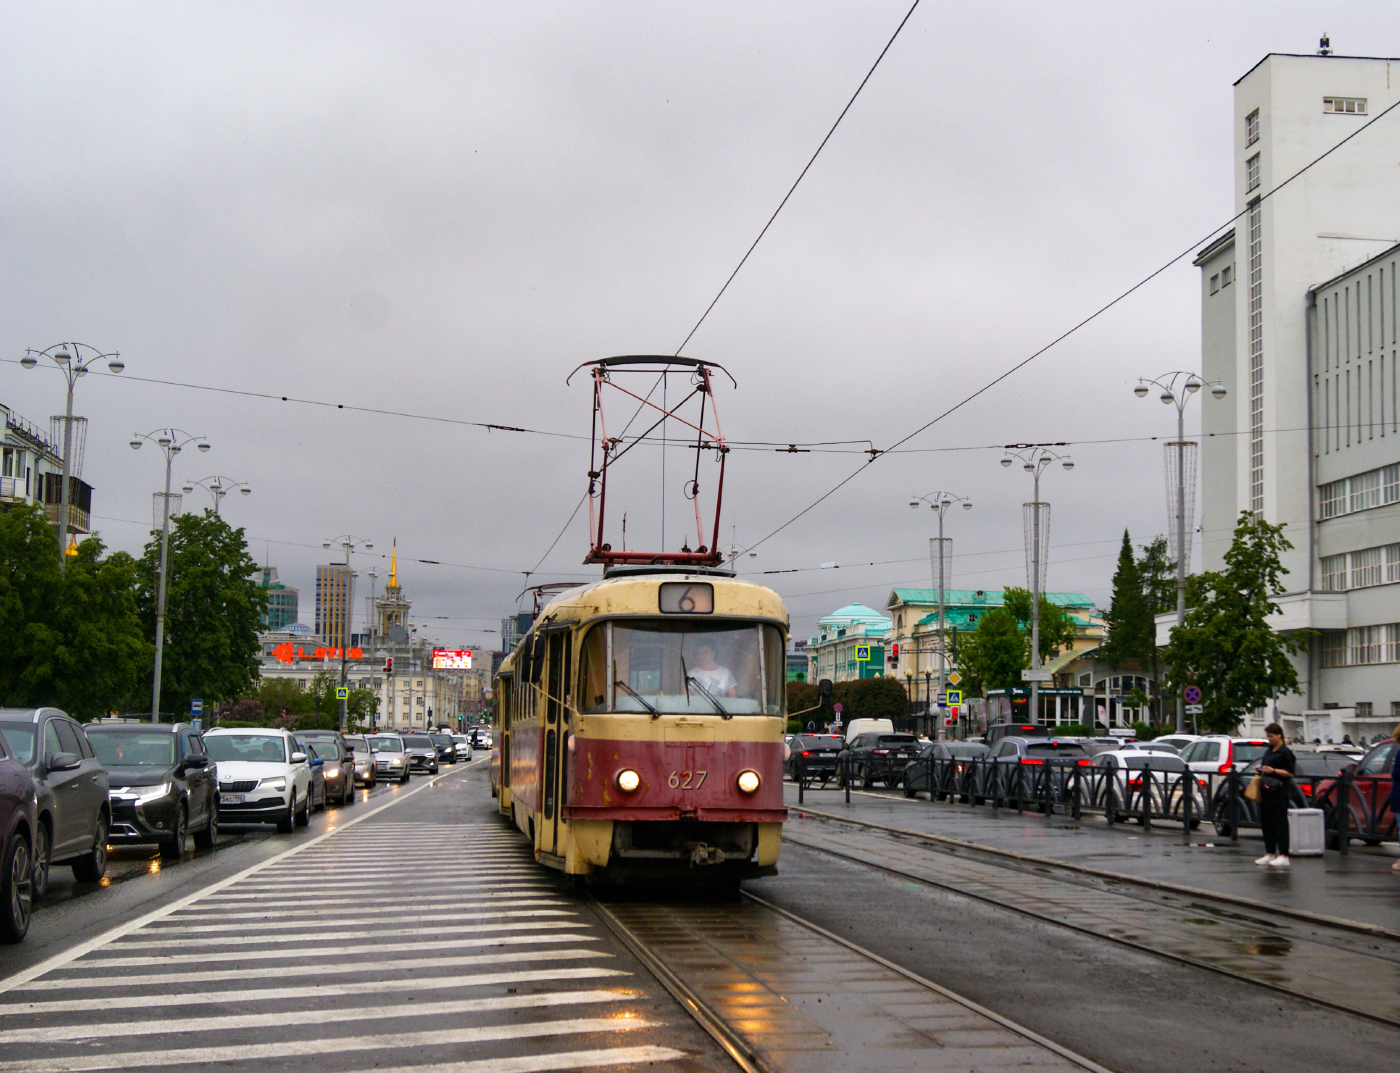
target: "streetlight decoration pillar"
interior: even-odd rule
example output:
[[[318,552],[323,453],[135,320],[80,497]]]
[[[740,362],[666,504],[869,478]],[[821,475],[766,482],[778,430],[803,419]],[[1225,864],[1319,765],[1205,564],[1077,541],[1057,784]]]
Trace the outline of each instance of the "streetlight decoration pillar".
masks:
[[[161,534],[157,588],[156,628],[152,692],[152,712],[150,721],[157,724],[160,720],[160,705],[168,578],[168,549],[171,512],[171,472],[174,457],[187,445],[194,443],[201,452],[208,452],[212,446],[203,436],[195,436],[178,429],[164,428],[144,434],[134,433],[129,445],[133,450],[139,450],[145,441],[155,443],[165,456],[165,477],[162,504]]]
[[[60,498],[57,538],[61,571],[66,569],[66,551],[70,510],[70,486],[74,416],[73,411],[73,398],[75,385],[78,379],[88,374],[96,363],[105,360],[112,375],[120,374],[125,367],[118,352],[105,353],[86,344],[69,342],[56,344],[43,350],[27,349],[19,362],[26,371],[34,369],[41,358],[53,361],[63,374],[66,381],[66,403],[63,424],[63,445]]]
[[[322,547],[328,549],[334,544],[338,544],[344,552],[346,572],[340,645],[340,666],[339,683],[340,691],[348,693],[348,651],[353,613],[352,581],[354,574],[350,571],[351,553],[356,550],[369,551],[374,547],[373,542],[351,534],[346,534],[323,541]],[[348,728],[348,698],[341,695],[338,699],[339,717],[339,729],[343,734]]]
[[[1180,625],[1184,619],[1187,570],[1191,554],[1190,534],[1194,533],[1193,521],[1197,471],[1198,442],[1186,439],[1184,431],[1184,412],[1187,402],[1206,385],[1200,376],[1192,372],[1177,370],[1150,380],[1140,379],[1133,392],[1140,398],[1146,397],[1153,386],[1161,389],[1160,400],[1164,405],[1174,405],[1177,411],[1178,437],[1166,445],[1166,478],[1168,505],[1169,554],[1174,558],[1176,570],[1176,624]],[[1175,698],[1176,714],[1175,726],[1178,733],[1185,732],[1184,697],[1179,689]],[[1219,380],[1209,382],[1212,397],[1218,400],[1225,398],[1229,391]]]
[[[949,668],[946,638],[946,592],[947,566],[951,556],[951,538],[944,537],[944,517],[949,508],[960,503],[965,511],[972,508],[971,499],[948,492],[940,491],[923,496],[912,496],[909,506],[916,509],[920,503],[927,503],[938,516],[938,537],[930,539],[930,555],[937,595],[938,619],[938,690],[940,696],[945,695],[947,673]],[[934,738],[944,737],[941,711],[934,728]],[[929,707],[933,707],[934,698],[928,697]]]

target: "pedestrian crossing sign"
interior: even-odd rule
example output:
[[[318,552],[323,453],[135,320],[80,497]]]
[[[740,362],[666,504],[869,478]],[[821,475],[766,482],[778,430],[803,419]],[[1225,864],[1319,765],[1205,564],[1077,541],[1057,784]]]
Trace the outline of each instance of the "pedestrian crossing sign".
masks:
[[[858,645],[855,650],[856,654],[855,657],[857,661],[870,661],[870,645]]]
[[[962,694],[960,690],[950,689],[946,691],[947,704],[950,706],[956,706],[961,704],[962,698]]]
[[[345,686],[338,686],[336,689],[336,696],[337,700],[348,700],[349,688]]]

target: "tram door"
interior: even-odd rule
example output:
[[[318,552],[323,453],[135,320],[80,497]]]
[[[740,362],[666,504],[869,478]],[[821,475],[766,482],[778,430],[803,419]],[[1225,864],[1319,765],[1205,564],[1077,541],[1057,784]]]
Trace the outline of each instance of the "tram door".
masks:
[[[543,806],[544,828],[541,838],[541,848],[550,853],[560,853],[564,845],[560,830],[562,808],[566,799],[567,708],[565,695],[568,690],[570,655],[569,632],[557,632],[549,636],[546,675],[546,715],[543,781]]]

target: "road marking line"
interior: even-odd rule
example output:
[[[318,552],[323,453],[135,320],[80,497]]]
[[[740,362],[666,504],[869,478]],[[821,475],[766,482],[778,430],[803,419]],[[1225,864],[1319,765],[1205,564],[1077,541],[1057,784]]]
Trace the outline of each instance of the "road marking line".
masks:
[[[429,788],[446,776],[439,776],[380,805],[341,823],[335,828],[199,890],[151,912],[137,917],[0,981],[0,994],[69,963],[154,920],[160,919],[263,870],[271,865],[318,845]]]
[[[165,994],[126,994],[82,999],[37,1001],[0,1004],[0,1017],[7,1016],[124,1009],[150,1009],[168,1006],[296,999],[316,1001],[329,997],[384,993],[386,981],[373,980],[348,984],[304,984],[293,987]],[[589,966],[568,968],[552,967],[547,969],[416,979],[410,976],[393,980],[393,992],[438,990],[526,983],[625,977],[633,974],[622,970]]]
[[[640,1065],[686,1058],[683,1052],[660,1046],[639,1046],[628,1048],[613,1048],[590,1051],[581,1051],[393,1067],[377,1067],[375,1073],[554,1073],[558,1071],[596,1068],[617,1065]]]
[[[229,1030],[267,1026],[314,1025],[389,1019],[556,1007],[577,1004],[623,1002],[643,997],[633,993],[603,990],[582,990],[528,995],[511,995],[416,1004],[409,1006],[373,1006],[250,1014],[233,1014],[157,1020],[75,1024],[61,1026],[0,1030],[0,1045],[27,1043],[55,1043],[83,1039],[102,1039],[175,1033],[187,1036],[197,1032]]]
[[[418,1047],[526,1039],[582,1033],[604,1033],[660,1027],[660,1023],[643,1019],[581,1018],[556,1021],[460,1028],[441,1027],[431,1031],[334,1038],[293,1038],[281,1042],[166,1049],[0,1062],[0,1073],[70,1073],[158,1065],[193,1064],[207,1067],[216,1063],[283,1059],[297,1057],[324,1057],[327,1047],[340,1056],[354,1050],[400,1050]]]
[[[576,949],[511,952],[497,954],[398,959],[355,966],[352,971],[357,974],[403,969],[484,966],[596,958],[613,958],[612,953],[580,947]],[[133,975],[108,974],[84,977],[65,977],[27,982],[21,986],[23,991],[60,990],[210,982],[222,980],[248,981],[248,969],[239,969]],[[325,964],[278,966],[277,977],[326,976]],[[64,971],[97,967],[91,961],[62,967]],[[390,986],[398,981],[381,982],[379,986]]]
[[[85,956],[81,965],[104,968],[167,965],[207,962],[211,956],[208,952],[165,956],[106,957]],[[474,947],[597,941],[594,936],[578,934],[548,934],[520,936],[500,936],[481,939],[465,939],[454,942],[457,947]],[[308,956],[304,949],[294,950],[239,951],[220,952],[217,956],[220,962],[274,960]],[[422,950],[426,943],[416,942],[337,947],[335,955]],[[371,962],[365,967],[373,968]]]
[[[364,929],[351,931],[292,934],[241,934],[187,938],[162,938],[134,941],[125,937],[106,948],[117,951],[146,948],[173,949],[229,945],[245,945],[317,942],[331,940],[364,938]],[[515,923],[473,924],[415,928],[394,928],[388,931],[376,931],[388,937],[403,937],[423,935],[446,935],[450,933],[501,932],[576,928],[589,926],[576,920],[561,921],[531,921]],[[539,913],[576,917],[577,913],[565,910],[546,910]]]
[[[200,908],[187,908],[168,918],[176,920],[209,918],[209,909],[246,909],[250,906],[244,901],[229,903],[218,897],[210,900]],[[558,893],[557,886],[542,882],[489,888],[494,892],[526,897],[540,897]],[[315,904],[326,908],[309,912],[333,913],[346,911],[334,907],[342,905],[354,910],[363,908],[365,900],[363,896],[339,898],[319,898]],[[415,909],[442,908],[456,909],[461,906],[475,906],[483,904],[478,902],[465,903],[440,897],[434,900],[415,902]],[[256,902],[260,906],[270,908],[303,907],[307,904],[304,899],[278,901],[274,900]],[[220,913],[220,919],[236,919],[241,914],[229,913]]]
[[[337,926],[368,925],[383,925],[385,920],[383,916],[357,918],[345,917],[343,911],[333,912],[316,911],[298,914],[295,920],[270,920],[271,914],[261,913],[221,915],[220,920],[228,920],[232,916],[257,917],[242,923],[210,925],[184,925],[177,921],[172,924],[151,925],[136,934],[156,934],[160,935],[222,932],[249,929],[287,930]],[[540,907],[527,909],[494,909],[481,915],[489,918],[544,915],[574,915],[574,910],[555,910],[543,908],[568,904],[559,899],[542,899],[502,903],[507,906]],[[331,917],[326,920],[308,919],[321,916]],[[315,937],[322,937],[326,933],[312,932]],[[465,908],[459,903],[450,903],[456,908]],[[119,940],[120,945],[127,945],[124,940]]]
[[[381,880],[367,880],[347,882],[325,882],[313,881],[240,884],[238,889],[247,893],[270,894],[284,893],[289,889],[308,892],[323,891],[364,891],[384,889],[403,889],[404,878],[385,877]],[[492,880],[519,877],[524,869],[482,869],[450,878],[413,878],[413,887],[450,887],[472,880]]]

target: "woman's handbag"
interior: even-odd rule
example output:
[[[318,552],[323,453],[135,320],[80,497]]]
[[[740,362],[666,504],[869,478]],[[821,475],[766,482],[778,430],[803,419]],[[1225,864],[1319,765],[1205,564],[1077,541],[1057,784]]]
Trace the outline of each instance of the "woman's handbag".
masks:
[[[1257,773],[1251,780],[1245,790],[1244,795],[1246,799],[1255,802],[1260,802],[1263,795],[1263,777]]]

